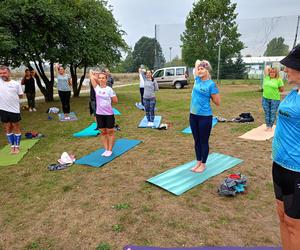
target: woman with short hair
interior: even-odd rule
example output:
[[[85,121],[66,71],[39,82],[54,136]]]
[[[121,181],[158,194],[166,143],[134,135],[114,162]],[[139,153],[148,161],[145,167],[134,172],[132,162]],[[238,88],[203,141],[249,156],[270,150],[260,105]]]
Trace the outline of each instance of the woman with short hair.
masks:
[[[266,127],[266,131],[272,131],[272,128],[276,119],[276,114],[278,107],[280,103],[280,92],[284,91],[283,85],[284,86],[283,80],[279,77],[279,73],[278,69],[266,66],[264,74],[265,74],[263,84],[263,90],[262,105],[264,110],[265,116]]]
[[[219,91],[215,83],[210,78],[210,73],[212,69],[210,64],[207,60],[202,60],[198,65],[198,61],[195,70],[195,81],[192,92],[190,108],[190,125],[195,143],[195,148],[197,163],[191,170],[195,172],[200,173],[204,171],[206,167],[206,161],[208,157],[209,151],[209,139],[211,131],[212,125],[212,111],[210,103],[210,99],[215,105],[220,106],[220,98]]]

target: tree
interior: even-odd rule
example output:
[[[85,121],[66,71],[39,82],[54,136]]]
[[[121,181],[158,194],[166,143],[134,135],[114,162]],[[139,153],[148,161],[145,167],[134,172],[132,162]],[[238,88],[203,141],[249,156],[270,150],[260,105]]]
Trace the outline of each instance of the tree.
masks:
[[[78,96],[80,91],[81,85],[84,79],[87,67],[102,64],[109,65],[121,58],[121,54],[120,49],[125,49],[126,45],[122,38],[123,32],[119,29],[117,24],[112,15],[111,10],[107,9],[105,1],[98,0],[68,0],[64,1],[52,0],[3,0],[0,12],[0,37],[5,36],[9,41],[0,57],[2,62],[11,62],[12,66],[17,66],[22,63],[29,67],[32,61],[38,73],[46,86],[38,85],[44,95],[46,101],[53,101],[54,71],[54,63],[59,62],[65,65],[70,65],[70,69],[73,81],[73,87],[74,95]],[[77,69],[82,67],[84,68],[79,87],[77,84]],[[44,67],[49,64],[50,72],[50,77],[46,72]]]
[[[229,1],[231,0],[199,0],[193,4],[193,8],[186,20],[186,29],[181,37],[182,43],[182,54],[184,62],[189,66],[192,67],[197,59],[204,59],[209,60],[214,70],[217,68],[218,52],[218,47],[220,40],[220,32],[221,34],[221,63],[224,63],[228,59],[232,57],[243,49],[244,45],[239,39],[240,35],[237,30],[237,25],[235,20],[237,16],[235,12],[236,4]]]
[[[267,48],[265,52],[264,51],[264,56],[286,56],[289,52],[289,46],[284,43],[284,38],[280,37],[276,38],[275,36],[267,45]]]
[[[184,65],[183,60],[177,56],[173,58],[171,62],[165,63],[164,67],[180,66]]]
[[[133,67],[136,71],[142,63],[151,69],[154,69],[154,66],[159,67],[163,66],[165,62],[165,59],[163,55],[161,47],[157,40],[154,38],[143,37],[139,39],[139,41],[135,44],[134,49],[132,54],[133,60]],[[156,59],[157,61],[155,66],[155,47],[156,49],[156,55],[157,57]]]
[[[245,63],[243,62],[241,54],[238,54],[234,61],[233,59],[229,59],[222,65],[221,70],[221,78],[226,79],[244,79],[245,75],[246,69]]]

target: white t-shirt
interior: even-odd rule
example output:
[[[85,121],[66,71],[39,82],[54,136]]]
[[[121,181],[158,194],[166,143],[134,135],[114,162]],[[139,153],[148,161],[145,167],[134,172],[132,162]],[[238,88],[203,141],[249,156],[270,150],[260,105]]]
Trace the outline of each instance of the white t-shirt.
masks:
[[[21,84],[16,81],[12,80],[8,82],[4,81],[0,78],[0,110],[3,110],[9,112],[16,113],[20,113],[20,108],[19,95],[23,95]]]
[[[107,86],[104,88],[102,88],[98,85],[94,88],[96,96],[96,114],[101,115],[113,115],[113,109],[111,103],[111,98],[115,96],[117,96],[116,95],[112,88],[108,86]]]
[[[144,88],[144,78],[142,74],[144,74],[144,72],[140,73],[139,72],[140,84],[140,88]]]

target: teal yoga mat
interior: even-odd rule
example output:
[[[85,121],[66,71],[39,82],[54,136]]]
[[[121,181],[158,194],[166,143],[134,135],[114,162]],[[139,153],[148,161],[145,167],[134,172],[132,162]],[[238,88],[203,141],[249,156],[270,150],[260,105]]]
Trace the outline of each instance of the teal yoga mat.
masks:
[[[113,108],[114,115],[121,115],[121,112],[119,111],[115,108]]]
[[[196,160],[189,162],[185,164],[166,171],[158,175],[147,180],[147,181],[164,189],[176,195],[179,195],[200,184],[212,177],[221,173],[241,163],[243,160],[226,155],[218,153],[213,153],[208,156],[207,163],[207,167],[205,171],[201,173],[196,173],[189,170],[196,164]]]
[[[161,118],[163,117],[159,116],[155,116],[153,124],[153,127],[151,128],[158,128],[160,126]],[[138,126],[140,128],[148,128],[147,125],[148,121],[146,116],[143,117],[145,118],[143,118]]]
[[[183,133],[188,134],[192,134],[191,127],[190,126],[186,128],[181,131]],[[217,118],[215,117],[213,117],[212,123],[212,127],[214,127],[218,122]]]
[[[97,128],[97,123],[95,122],[93,123],[86,128],[80,131],[73,134],[74,137],[94,137],[100,134],[100,132]]]
[[[105,157],[100,155],[104,152],[104,148],[99,149],[90,154],[85,156],[81,158],[75,162],[76,164],[92,166],[93,167],[100,167],[116,158],[117,157],[123,154],[136,146],[142,142],[140,140],[136,140],[126,139],[122,138],[117,140],[113,148],[113,154],[109,157]]]

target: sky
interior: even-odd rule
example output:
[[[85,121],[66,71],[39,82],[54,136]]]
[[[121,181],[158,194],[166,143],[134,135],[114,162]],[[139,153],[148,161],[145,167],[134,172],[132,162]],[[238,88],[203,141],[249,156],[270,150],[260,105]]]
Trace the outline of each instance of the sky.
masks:
[[[177,55],[180,56],[180,35],[185,28],[184,23],[188,14],[192,9],[195,0],[154,0],[150,1],[140,0],[108,0],[108,4],[112,6],[114,16],[121,27],[127,34],[124,38],[128,45],[132,47],[143,36],[154,37],[155,24],[158,24],[158,39],[162,46],[167,61]],[[256,55],[263,53],[264,47],[269,39],[276,35],[285,36],[289,44],[293,43],[293,39],[295,35],[297,19],[296,15],[300,15],[300,0],[242,0],[232,0],[233,3],[237,3],[236,13],[238,13],[238,22],[241,27],[240,31],[243,39],[247,42],[248,50],[244,49],[244,54],[250,53]],[[266,19],[268,17],[278,17],[285,16],[281,18]]]

